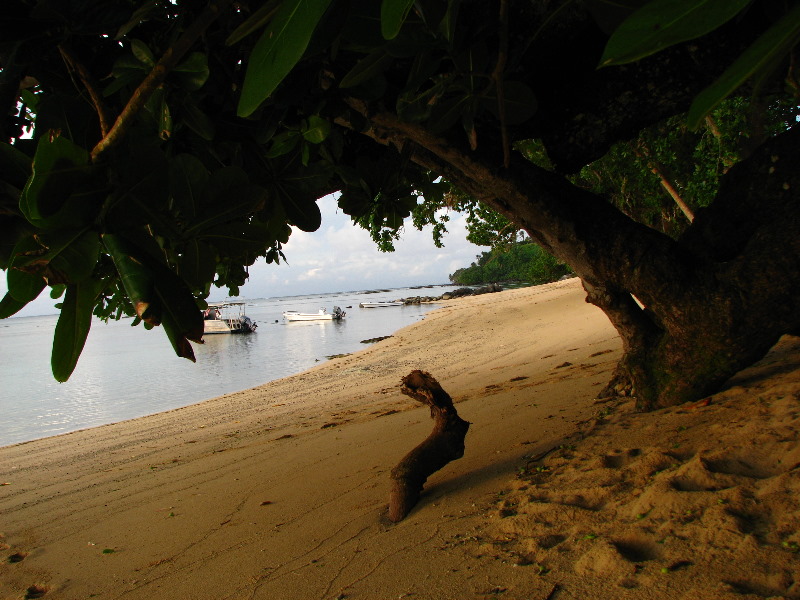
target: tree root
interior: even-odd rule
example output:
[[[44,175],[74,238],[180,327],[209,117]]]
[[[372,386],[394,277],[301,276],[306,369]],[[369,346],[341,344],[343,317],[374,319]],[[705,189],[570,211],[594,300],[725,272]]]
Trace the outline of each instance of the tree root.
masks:
[[[404,457],[391,471],[392,486],[389,504],[389,519],[393,522],[400,522],[417,503],[427,478],[450,462],[463,456],[464,450],[464,440],[470,424],[459,417],[450,396],[443,390],[435,378],[426,372],[415,370],[402,379],[402,393],[430,407],[434,425],[433,430],[427,438]]]

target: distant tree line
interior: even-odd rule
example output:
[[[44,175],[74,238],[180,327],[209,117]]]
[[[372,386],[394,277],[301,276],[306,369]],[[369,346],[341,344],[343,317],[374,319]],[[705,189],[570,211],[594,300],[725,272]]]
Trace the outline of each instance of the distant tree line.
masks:
[[[503,281],[517,281],[535,284],[542,284],[557,280],[564,275],[572,272],[569,266],[552,256],[535,243],[524,241],[513,245],[493,248],[476,256],[476,261],[468,267],[457,270],[449,276],[451,282],[460,285],[475,285]]]

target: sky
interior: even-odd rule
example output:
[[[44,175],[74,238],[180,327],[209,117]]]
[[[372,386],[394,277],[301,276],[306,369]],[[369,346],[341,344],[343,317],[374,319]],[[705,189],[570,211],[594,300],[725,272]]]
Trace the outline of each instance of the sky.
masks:
[[[249,280],[240,290],[240,296],[247,299],[346,291],[398,288],[420,285],[445,284],[449,282],[448,276],[456,270],[470,265],[485,248],[466,242],[466,217],[458,213],[451,213],[444,239],[444,248],[435,248],[429,227],[418,232],[409,222],[395,246],[395,253],[382,253],[377,249],[368,232],[353,224],[349,217],[339,210],[333,197],[329,196],[318,201],[322,216],[322,226],[316,232],[308,233],[295,229],[283,249],[287,262],[279,265],[267,264],[261,259],[251,267]],[[49,298],[48,287],[40,296],[20,311],[16,316],[31,316],[58,312],[52,307],[56,301]],[[225,298],[226,290],[213,287],[209,300],[218,301]],[[0,277],[0,295],[7,292],[5,277]]]

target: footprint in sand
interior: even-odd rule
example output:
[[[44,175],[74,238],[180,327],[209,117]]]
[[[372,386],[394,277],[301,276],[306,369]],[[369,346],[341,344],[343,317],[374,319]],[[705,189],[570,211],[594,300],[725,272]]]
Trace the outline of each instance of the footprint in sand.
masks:
[[[28,588],[24,597],[24,600],[29,600],[36,599],[44,597],[47,593],[47,588],[37,585],[33,585]]]

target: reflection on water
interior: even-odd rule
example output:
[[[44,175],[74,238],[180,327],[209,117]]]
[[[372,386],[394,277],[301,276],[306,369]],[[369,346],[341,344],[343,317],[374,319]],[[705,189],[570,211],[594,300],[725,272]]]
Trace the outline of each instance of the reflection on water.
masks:
[[[333,355],[349,353],[365,348],[359,341],[387,335],[419,319],[437,305],[416,305],[390,308],[360,309],[358,304],[366,299],[362,293],[348,293],[248,301],[247,314],[260,325],[254,335],[207,335],[204,345],[194,345],[197,364],[176,357],[164,333],[158,328],[147,333],[141,326],[132,328],[130,319],[109,323],[95,322],[77,368],[68,382],[59,384],[51,377],[50,350],[57,316],[11,318],[0,322],[0,446],[164,411],[255,386],[305,370]],[[316,312],[322,305],[329,311],[340,305],[348,313],[344,321],[304,322],[284,322],[282,311]],[[370,302],[417,295],[440,295],[447,287],[420,290],[402,289],[365,296]]]

